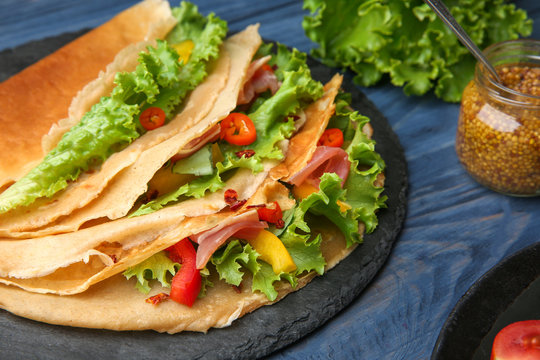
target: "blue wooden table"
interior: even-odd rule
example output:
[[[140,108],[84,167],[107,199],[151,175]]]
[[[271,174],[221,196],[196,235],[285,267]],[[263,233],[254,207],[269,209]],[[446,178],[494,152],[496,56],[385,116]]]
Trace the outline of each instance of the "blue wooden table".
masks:
[[[540,240],[540,198],[512,198],[492,192],[475,183],[465,172],[459,163],[454,150],[454,143],[459,105],[445,103],[431,95],[420,97],[406,97],[400,88],[385,83],[363,90],[388,119],[403,145],[408,163],[410,180],[408,212],[403,231],[386,264],[368,287],[352,304],[321,328],[294,344],[274,354],[275,359],[335,358],[388,359],[428,359],[444,322],[459,299],[476,280],[505,257]],[[0,51],[31,41],[98,25],[137,1],[131,0],[0,0]],[[307,14],[299,0],[252,1],[246,0],[219,1],[215,0],[194,0],[204,14],[213,11],[228,22],[232,31],[239,30],[252,23],[261,22],[261,36],[307,51],[315,46],[304,34],[301,24],[302,18]],[[515,1],[519,7],[529,10],[529,15],[536,21],[532,37],[540,40],[540,2],[533,0]]]

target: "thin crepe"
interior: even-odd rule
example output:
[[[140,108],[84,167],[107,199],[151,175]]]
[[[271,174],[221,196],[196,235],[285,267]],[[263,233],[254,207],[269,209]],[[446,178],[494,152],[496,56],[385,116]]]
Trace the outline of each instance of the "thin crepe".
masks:
[[[183,148],[191,141],[204,134],[233,110],[247,70],[254,54],[260,45],[261,39],[257,30],[259,26],[249,26],[247,29],[225,40],[213,70],[204,82],[195,89],[187,100],[187,106],[170,123],[144,135],[122,151],[111,156],[103,165],[99,172],[85,176],[51,199],[41,199],[32,206],[14,210],[0,215],[0,236],[15,238],[27,238],[77,230],[85,222],[100,218],[117,219],[126,215],[138,197],[146,191],[148,181],[171,157]]]

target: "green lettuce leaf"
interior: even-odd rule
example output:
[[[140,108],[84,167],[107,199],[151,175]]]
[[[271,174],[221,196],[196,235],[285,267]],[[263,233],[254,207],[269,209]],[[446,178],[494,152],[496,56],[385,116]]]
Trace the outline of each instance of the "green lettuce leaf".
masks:
[[[211,258],[211,262],[215,266],[221,280],[225,280],[229,284],[239,286],[244,276],[243,267],[247,268],[252,273],[257,273],[260,269],[260,264],[257,260],[259,254],[248,244],[242,245],[239,240],[233,240],[216,252]]]
[[[277,297],[278,294],[275,288],[274,284],[278,281],[282,280],[286,280],[290,283],[293,288],[297,286],[297,278],[292,274],[283,272],[279,274],[274,273],[272,266],[265,262],[261,261],[260,264],[260,270],[253,275],[252,288],[252,292],[259,291],[266,295],[270,301],[274,301]]]
[[[321,177],[320,188],[319,192],[310,195],[301,202],[300,207],[305,208],[315,215],[320,215],[324,216],[334,223],[338,227],[345,237],[348,246],[354,243],[361,243],[362,240],[359,233],[358,221],[350,215],[350,211],[342,212],[337,200],[346,201],[345,193],[347,192],[341,188],[341,178],[334,173],[326,173]]]
[[[355,81],[362,86],[371,86],[381,80],[383,74],[388,74],[392,83],[397,86],[402,86],[406,95],[421,95],[433,89],[436,95],[446,101],[459,102],[464,87],[473,77],[475,60],[423,0],[304,0],[304,8],[309,10],[311,14],[304,18],[302,25],[307,36],[319,46],[311,52],[329,66],[350,69],[356,74]],[[530,35],[532,31],[532,23],[525,11],[504,0],[449,0],[444,2],[455,18],[479,47],[484,48],[493,43]]]
[[[324,272],[324,267],[326,263],[321,251],[320,247],[322,240],[322,238],[319,234],[311,239],[310,236],[303,236],[292,231],[288,232],[285,232],[280,238],[288,251],[297,267],[295,274],[299,275],[305,272],[315,271],[321,276]]]
[[[170,44],[176,44],[188,40],[193,41],[194,47],[186,64],[180,67],[178,78],[183,80],[180,82],[173,82],[165,88],[155,102],[146,106],[157,106],[164,109],[168,118],[189,92],[202,82],[207,75],[207,66],[210,61],[217,58],[219,54],[219,48],[227,33],[227,23],[211,13],[206,17],[199,13],[197,6],[188,2],[182,2],[180,6],[172,9],[173,15],[177,20],[178,24],[167,36],[166,41]]]
[[[227,245],[222,247],[212,256],[211,261],[215,266],[221,280],[223,280],[232,285],[239,286],[241,283],[246,272],[249,271],[252,276],[252,292],[259,291],[266,295],[269,300],[274,301],[278,294],[275,288],[275,283],[280,280],[287,280],[294,288],[297,284],[297,278],[295,274],[285,273],[275,274],[271,265],[259,259],[259,254],[248,244],[242,244],[239,240],[235,239],[228,242]]]
[[[207,289],[214,286],[213,282],[209,280],[209,278],[211,274],[208,268],[204,266],[204,268],[200,270],[201,280],[201,288],[199,293],[198,298],[202,298],[206,296],[207,294]]]
[[[169,259],[165,251],[161,251],[140,263],[135,266],[131,267],[124,271],[123,275],[129,280],[131,277],[135,276],[137,280],[136,288],[144,294],[148,294],[151,288],[149,282],[152,280],[158,280],[163,287],[171,288],[171,279],[181,267],[181,265]]]
[[[374,231],[378,223],[376,213],[378,209],[386,207],[385,202],[388,197],[382,195],[384,188],[375,186],[376,177],[385,169],[385,163],[378,153],[375,152],[375,142],[367,137],[363,132],[357,131],[356,135],[347,149],[351,163],[351,169],[344,186],[347,191],[345,202],[353,208],[346,212],[352,219],[362,221],[365,225],[366,234]]]
[[[6,212],[16,207],[29,205],[39,198],[51,196],[67,187],[68,183],[77,179],[81,173],[102,162],[112,154],[130,143],[144,132],[137,119],[141,111],[150,106],[162,107],[169,119],[188,93],[198,85],[207,75],[206,67],[208,62],[218,56],[220,45],[227,31],[226,23],[212,14],[207,17],[200,15],[194,5],[183,2],[180,7],[173,11],[179,23],[170,34],[171,43],[189,38],[196,44],[187,64],[179,63],[176,51],[169,46],[166,41],[158,41],[156,47],[148,47],[148,52],[144,52],[139,55],[139,64],[134,72],[116,74],[115,79],[116,86],[109,97],[104,97],[83,116],[80,122],[64,135],[56,147],[34,168],[26,175],[0,195],[0,213]]]

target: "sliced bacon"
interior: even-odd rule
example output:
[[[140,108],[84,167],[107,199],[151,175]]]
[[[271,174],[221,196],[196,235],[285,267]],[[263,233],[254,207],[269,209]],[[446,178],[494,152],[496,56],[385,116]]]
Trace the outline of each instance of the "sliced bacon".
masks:
[[[238,96],[237,105],[247,104],[250,103],[257,94],[270,90],[274,95],[281,85],[273,72],[264,69],[261,67],[270,60],[271,56],[267,56],[263,57],[256,60],[251,63],[247,71],[244,84]]]
[[[179,152],[173,156],[171,160],[174,162],[187,157],[191,155],[207,144],[218,140],[220,133],[221,129],[218,123],[199,137],[192,140],[183,148]]]
[[[244,78],[244,84],[246,84],[262,66],[270,61],[271,57],[271,55],[267,55],[267,56],[262,57],[251,62]]]
[[[189,238],[199,244],[196,257],[196,267],[201,270],[207,263],[214,252],[228,239],[233,236],[237,238],[244,239],[254,238],[260,230],[268,227],[267,223],[259,220],[257,211],[249,211],[240,215],[229,218],[215,227]]]
[[[318,146],[311,159],[305,167],[290,177],[289,182],[295,185],[301,185],[305,180],[318,187],[320,182],[320,178],[323,174],[328,172],[337,174],[342,180],[342,186],[348,177],[350,166],[350,162],[346,151],[338,147]]]

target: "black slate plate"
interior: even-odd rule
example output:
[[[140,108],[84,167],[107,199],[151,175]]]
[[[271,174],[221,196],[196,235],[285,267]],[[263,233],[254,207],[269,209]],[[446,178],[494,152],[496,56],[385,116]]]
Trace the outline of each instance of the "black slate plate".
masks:
[[[371,118],[378,150],[387,164],[385,193],[388,197],[387,208],[379,212],[379,226],[375,232],[365,237],[365,242],[335,268],[323,276],[315,279],[303,289],[291,294],[276,304],[264,307],[236,321],[229,327],[222,329],[212,329],[206,334],[196,333],[162,334],[151,331],[116,332],[112,331],[55,326],[17,317],[5,311],[0,310],[0,353],[2,359],[38,358],[43,359],[68,358],[72,359],[119,358],[139,359],[146,358],[174,359],[185,358],[220,358],[251,359],[267,355],[296,341],[321,326],[355,299],[370,282],[385,262],[401,230],[406,211],[407,183],[407,168],[403,150],[396,135],[384,117],[377,109],[352,83],[349,79],[345,79],[344,88],[352,94],[354,108]],[[0,81],[4,79],[51,52],[64,43],[83,33],[73,33],[29,43],[13,49],[0,52]],[[308,61],[315,78],[326,82],[336,72],[312,59]]]
[[[540,243],[536,243],[506,258],[481,277],[466,293],[457,304],[449,316],[442,329],[432,355],[432,360],[459,359],[467,359],[480,360],[489,359],[494,338],[499,331],[507,325],[517,321],[536,319],[540,320]]]

